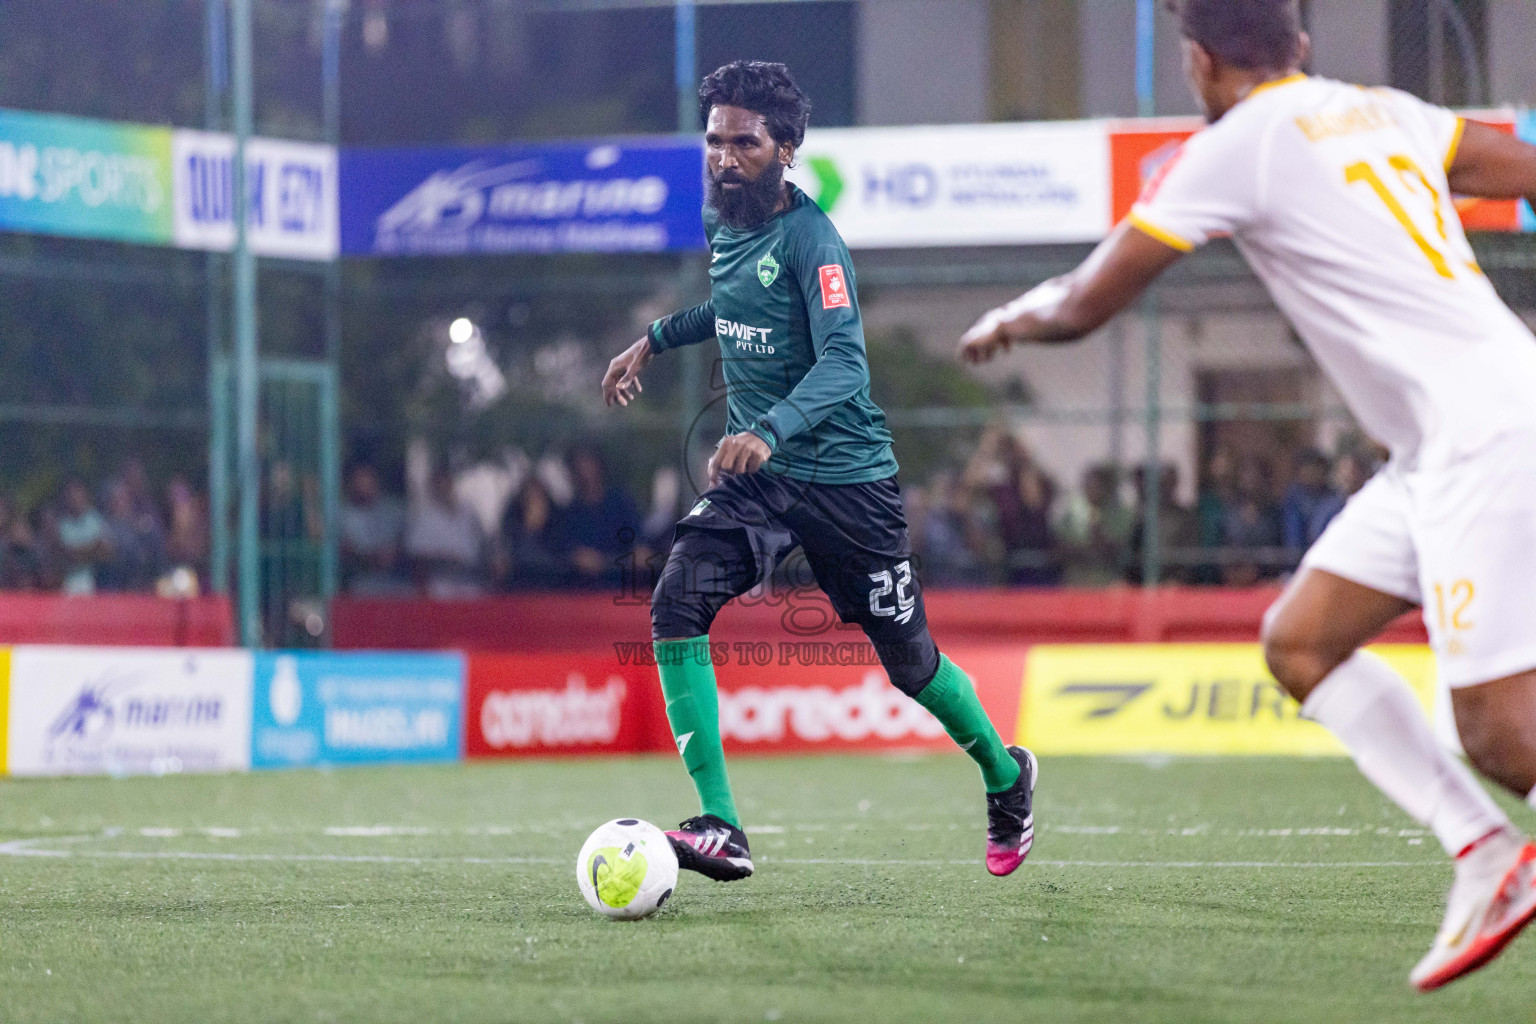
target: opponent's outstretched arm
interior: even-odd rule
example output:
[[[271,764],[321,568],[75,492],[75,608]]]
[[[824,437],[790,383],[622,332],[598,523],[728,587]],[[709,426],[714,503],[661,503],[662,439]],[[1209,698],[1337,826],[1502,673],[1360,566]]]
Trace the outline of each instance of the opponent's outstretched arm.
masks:
[[[1158,276],[1186,252],[1151,235],[1128,220],[1123,221],[1077,269],[1041,284],[1008,304],[986,313],[961,339],[958,354],[964,361],[984,363],[1017,342],[1065,342],[1080,339],[1099,327],[1133,302]]]
[[[1492,199],[1515,199],[1524,198],[1536,203],[1536,147],[1517,138],[1489,126],[1469,119],[1465,121],[1462,135],[1448,170],[1449,185],[1456,194]]]

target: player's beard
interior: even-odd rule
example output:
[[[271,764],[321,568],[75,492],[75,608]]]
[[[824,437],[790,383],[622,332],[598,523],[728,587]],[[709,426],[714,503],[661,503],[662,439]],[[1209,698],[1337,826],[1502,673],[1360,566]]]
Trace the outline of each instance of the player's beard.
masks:
[[[783,189],[783,165],[775,159],[764,169],[756,180],[749,180],[738,172],[729,171],[717,176],[709,173],[707,181],[707,202],[716,212],[723,224],[737,230],[747,230],[759,226],[771,217],[779,204]],[[741,187],[734,189],[723,188],[726,182],[739,183]]]

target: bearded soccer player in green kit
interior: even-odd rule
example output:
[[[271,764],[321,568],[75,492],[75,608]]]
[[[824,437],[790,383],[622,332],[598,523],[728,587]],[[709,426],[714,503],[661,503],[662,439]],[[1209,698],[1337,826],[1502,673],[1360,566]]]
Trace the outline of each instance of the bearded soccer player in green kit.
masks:
[[[799,545],[842,620],[862,626],[894,685],[928,709],[980,767],[988,811],[986,865],[994,875],[1009,875],[1025,860],[1033,840],[1032,798],[1039,767],[1029,750],[1004,746],[962,669],[940,654],[929,634],[883,413],[871,400],[868,369],[851,259],[836,229],[813,201],[783,177],[804,137],[811,104],[781,63],[734,62],[707,76],[700,89],[700,111],[705,120],[708,196],[703,218],[712,255],[710,301],[662,319],[610,364],[602,383],[606,402],[623,406],[639,395],[641,371],[661,352],[718,338],[727,390],[728,427],[709,464],[710,486],[679,524],[652,600],[653,638],[667,713],[677,746],[699,794],[702,812],[668,833],[682,866],[723,882],[748,877],[754,870],[727,776],[719,727],[716,683],[707,634],[719,609],[766,578],[776,562]]]

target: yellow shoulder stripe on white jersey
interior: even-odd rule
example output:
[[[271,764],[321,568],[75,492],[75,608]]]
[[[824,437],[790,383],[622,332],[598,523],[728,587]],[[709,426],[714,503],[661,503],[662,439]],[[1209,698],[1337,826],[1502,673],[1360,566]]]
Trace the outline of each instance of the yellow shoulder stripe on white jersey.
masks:
[[[1444,168],[1449,171],[1458,152],[1467,124],[1465,117],[1458,117],[1456,126],[1445,159]]]
[[[1297,72],[1288,76],[1262,83],[1252,88],[1245,98],[1249,98],[1267,90],[1298,82],[1307,80],[1309,76],[1301,72]]]
[[[1150,222],[1143,216],[1133,211],[1127,215],[1126,221],[1144,233],[1165,244],[1182,252],[1191,252],[1196,248],[1195,244],[1170,231]]]

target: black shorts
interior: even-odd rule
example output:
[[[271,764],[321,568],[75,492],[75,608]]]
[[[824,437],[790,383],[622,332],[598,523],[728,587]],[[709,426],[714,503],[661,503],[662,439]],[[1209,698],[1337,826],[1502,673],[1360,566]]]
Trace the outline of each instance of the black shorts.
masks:
[[[837,485],[802,481],[764,471],[751,474],[730,474],[704,493],[677,526],[678,533],[689,530],[741,531],[752,553],[758,583],[767,578],[775,565],[799,545],[817,581],[843,623],[856,623],[887,638],[910,637],[927,624],[915,570],[899,487],[894,477],[866,483]]]

